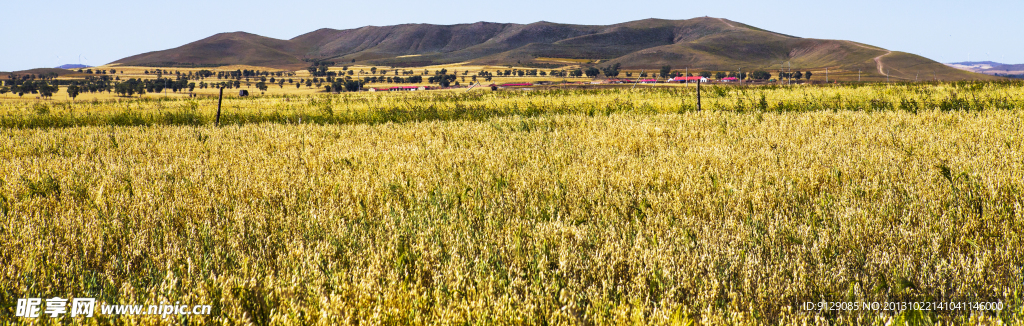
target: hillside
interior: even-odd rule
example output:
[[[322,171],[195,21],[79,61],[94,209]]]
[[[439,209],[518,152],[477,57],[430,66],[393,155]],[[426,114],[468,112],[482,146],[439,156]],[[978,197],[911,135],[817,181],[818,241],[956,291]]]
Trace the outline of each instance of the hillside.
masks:
[[[237,64],[276,67],[289,67],[304,66],[298,54],[304,51],[294,42],[270,38],[243,32],[222,33],[169,50],[149,52],[125,58],[114,62],[129,65],[154,66],[215,66]]]
[[[33,69],[11,72],[0,72],[0,78],[6,79],[10,74],[21,75],[29,75],[27,74],[42,75],[55,74],[58,76],[64,76],[68,75],[79,74],[76,72],[71,70],[55,68],[37,68]]]
[[[312,60],[332,61],[338,64],[365,64],[408,67],[460,63],[553,67],[552,58],[582,59],[634,69],[654,69],[668,64],[675,68],[730,70],[779,69],[783,64],[794,69],[833,69],[863,72],[867,76],[891,76],[895,78],[914,79],[925,73],[944,79],[986,79],[992,77],[964,72],[916,55],[888,50],[851,41],[802,38],[773,32],[721,18],[700,17],[686,20],[649,19],[604,26],[562,24],[547,22],[527,24],[478,23],[450,25],[408,24],[389,26],[369,26],[346,30],[320,29],[285,41],[242,32],[218,34],[174,49],[146,53],[118,60],[116,64],[143,66],[217,66],[238,64],[300,70]]]

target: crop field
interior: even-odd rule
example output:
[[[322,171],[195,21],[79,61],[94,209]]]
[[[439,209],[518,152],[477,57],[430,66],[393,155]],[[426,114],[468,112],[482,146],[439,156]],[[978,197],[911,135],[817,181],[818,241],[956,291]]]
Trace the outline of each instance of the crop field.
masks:
[[[842,85],[836,86],[704,87],[699,111],[694,87],[634,89],[309,94],[225,98],[219,125],[215,125],[216,98],[154,98],[82,101],[0,101],[0,303],[28,297],[92,297],[105,304],[210,304],[213,312],[206,316],[100,316],[88,319],[20,319],[13,322],[170,324],[551,325],[764,325],[1021,324],[1024,312],[1024,84],[1007,82]],[[805,302],[832,302],[997,302],[1001,310],[881,310],[807,311]],[[7,322],[15,307],[1,306],[0,325]]]

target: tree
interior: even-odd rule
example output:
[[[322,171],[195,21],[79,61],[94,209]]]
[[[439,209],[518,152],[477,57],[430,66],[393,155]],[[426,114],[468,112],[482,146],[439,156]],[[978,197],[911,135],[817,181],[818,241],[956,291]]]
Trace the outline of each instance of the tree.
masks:
[[[701,71],[699,74],[699,76],[706,78],[710,78],[712,74],[708,71]]]
[[[9,92],[10,92],[10,89],[7,87],[4,87],[0,88],[0,95],[4,95]]]
[[[719,80],[724,78],[728,75],[724,72],[716,72],[715,75],[715,79],[719,79]]]
[[[799,71],[797,71],[793,73],[792,77],[798,80],[802,78],[803,76],[803,74]]]
[[[52,97],[53,93],[57,91],[59,89],[55,86],[47,84],[49,83],[44,82],[40,82],[41,84],[42,85],[38,85],[38,90],[40,94],[41,97],[48,98]]]
[[[665,77],[666,77],[670,74],[671,70],[671,66],[670,65],[666,65],[660,68],[660,76]]]
[[[585,72],[586,76],[592,78],[596,77],[600,72],[600,70],[594,67],[589,67]]]
[[[140,79],[132,78],[128,80],[120,83],[115,84],[114,91],[121,96],[131,96],[135,94],[144,95],[146,86]]]
[[[78,96],[80,91],[79,86],[75,85],[69,85],[66,90],[68,94],[68,96],[72,98],[73,101],[77,96]]]
[[[376,74],[377,69],[376,67],[372,67],[370,68],[371,74]]]
[[[810,71],[808,71],[804,74],[805,78],[805,79],[810,80],[812,76],[812,72]]]
[[[604,75],[608,77],[615,77],[619,75],[619,71],[620,65],[621,64],[617,63],[604,69],[603,70]],[[627,76],[629,75],[627,72]]]
[[[195,89],[196,85],[194,82],[187,84],[189,92],[191,92]]]
[[[261,92],[261,94],[266,91],[267,91],[268,87],[266,83],[261,81],[262,82],[257,83],[256,86]]]
[[[758,80],[764,80],[769,79],[771,78],[771,74],[767,72],[762,70],[757,70],[759,71],[755,71],[750,74],[751,78]]]
[[[346,91],[348,91],[353,92],[358,91],[362,88],[362,84],[361,81],[355,80],[347,80],[344,85]]]

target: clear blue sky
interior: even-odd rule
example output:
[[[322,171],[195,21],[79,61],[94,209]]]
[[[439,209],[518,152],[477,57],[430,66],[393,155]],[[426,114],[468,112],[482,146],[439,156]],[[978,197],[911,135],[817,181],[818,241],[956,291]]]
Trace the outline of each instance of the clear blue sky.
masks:
[[[648,18],[685,19],[702,16],[721,17],[778,32],[801,37],[852,40],[895,50],[918,54],[943,62],[992,60],[1007,63],[1024,63],[1024,1],[701,1],[536,1],[532,0],[364,1],[297,0],[197,1],[188,0],[166,1],[19,1],[0,4],[3,14],[0,20],[0,71],[10,71],[80,62],[91,65],[101,65],[130,55],[176,47],[221,32],[244,31],[285,40],[320,28],[348,29],[369,25],[379,26],[406,23],[456,24],[482,21],[516,23],[543,21],[579,24],[610,24]]]

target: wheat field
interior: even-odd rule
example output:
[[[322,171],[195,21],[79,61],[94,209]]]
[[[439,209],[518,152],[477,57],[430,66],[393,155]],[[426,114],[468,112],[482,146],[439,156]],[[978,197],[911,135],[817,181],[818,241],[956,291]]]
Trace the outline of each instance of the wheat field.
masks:
[[[68,103],[0,103],[0,303],[0,320],[13,316],[12,302],[24,297],[91,297],[110,304],[174,302],[214,305],[210,316],[101,316],[89,319],[7,319],[4,323],[263,324],[460,325],[523,324],[764,325],[787,324],[1018,324],[1022,321],[1024,200],[1024,89],[1013,82],[826,87],[706,88],[700,112],[690,89],[597,90],[524,92],[359,94],[305,97],[262,97],[226,100],[221,126],[214,126],[212,100],[133,100]],[[875,311],[803,311],[801,304],[822,301],[922,302],[927,301],[1003,302],[1006,308],[997,312]]]

